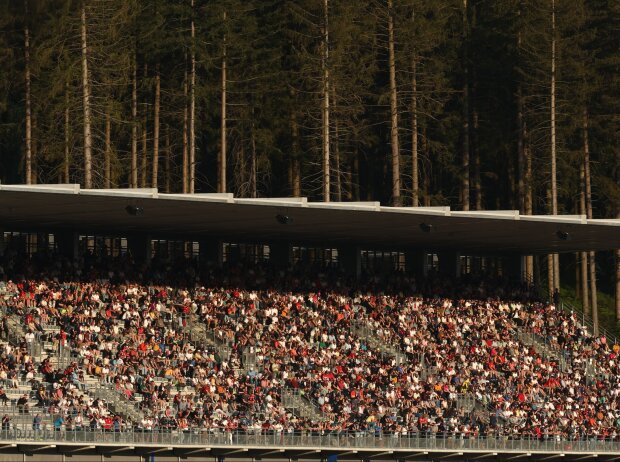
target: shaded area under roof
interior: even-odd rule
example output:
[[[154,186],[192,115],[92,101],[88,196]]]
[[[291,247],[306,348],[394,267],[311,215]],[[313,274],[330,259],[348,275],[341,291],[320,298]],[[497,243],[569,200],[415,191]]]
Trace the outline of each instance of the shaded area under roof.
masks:
[[[5,229],[50,231],[68,229],[86,233],[125,235],[148,232],[152,237],[183,238],[219,238],[262,242],[284,240],[325,245],[353,244],[381,248],[415,248],[433,250],[457,250],[474,253],[524,253],[570,252],[585,250],[609,250],[620,248],[620,219],[590,219],[577,215],[541,216],[519,215],[518,211],[486,211],[468,212],[452,211],[447,207],[386,207],[374,202],[356,202],[336,203],[308,202],[306,198],[266,198],[252,199],[234,198],[232,194],[163,194],[154,189],[85,190],[76,185],[0,185],[0,226]],[[138,206],[144,212],[135,217],[127,213],[126,206]],[[276,214],[290,217],[291,223],[283,225],[276,220]]]

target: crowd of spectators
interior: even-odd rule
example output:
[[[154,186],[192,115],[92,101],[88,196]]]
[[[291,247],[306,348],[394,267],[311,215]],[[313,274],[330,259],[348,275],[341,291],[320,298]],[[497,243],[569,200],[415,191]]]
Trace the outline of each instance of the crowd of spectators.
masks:
[[[37,395],[39,406],[54,406],[56,413],[101,418],[106,426],[120,425],[120,419],[84,392],[88,376],[108,384],[142,411],[144,418],[126,424],[144,431],[155,429],[224,429],[246,431],[383,432],[402,434],[508,435],[512,437],[617,438],[620,425],[619,346],[589,334],[573,314],[565,312],[552,302],[537,301],[530,287],[503,283],[488,278],[450,282],[434,276],[423,282],[401,273],[385,278],[370,274],[355,280],[332,269],[276,269],[264,265],[197,268],[191,265],[154,263],[149,267],[135,267],[128,259],[105,263],[94,258],[77,264],[60,260],[44,265],[35,261],[13,261],[5,272],[4,298],[0,301],[6,316],[18,316],[29,334],[44,335],[43,325],[56,324],[59,332],[47,341],[72,352],[71,365],[58,372],[48,360],[35,365],[26,338],[20,347],[5,343],[0,355],[0,378],[9,388],[19,380],[34,380],[33,370],[43,374],[56,393]],[[315,416],[299,416],[283,399],[292,389],[315,407]],[[374,347],[372,340],[355,329],[366,325],[375,339],[401,352],[405,360]],[[523,333],[534,334],[550,343],[547,353],[523,341]],[[464,396],[473,398],[477,412],[465,409],[460,403]]]

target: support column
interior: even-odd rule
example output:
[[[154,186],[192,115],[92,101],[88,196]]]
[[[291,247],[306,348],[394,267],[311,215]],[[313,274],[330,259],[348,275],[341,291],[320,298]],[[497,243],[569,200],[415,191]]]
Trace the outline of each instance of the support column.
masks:
[[[357,246],[350,245],[338,248],[340,265],[344,270],[348,274],[355,276],[355,278],[359,278],[361,275],[361,257],[360,248]]]
[[[406,269],[407,273],[414,275],[416,279],[421,280],[425,279],[428,273],[428,269],[426,263],[426,257],[427,251],[423,250],[415,249],[410,249],[405,251],[405,257]]]
[[[128,248],[133,258],[136,263],[142,263],[149,264],[152,256],[151,239],[150,235],[135,235],[128,237]]]
[[[460,253],[452,251],[446,251],[438,253],[439,265],[439,273],[445,276],[452,278],[459,278],[461,274],[460,273]]]
[[[4,234],[5,230],[2,228],[0,228],[0,258],[2,258],[4,254],[5,248],[5,243]]]
[[[69,231],[55,233],[55,237],[57,244],[59,253],[64,257],[70,260],[77,260],[79,256],[79,236],[77,232]]]
[[[503,257],[503,263],[504,277],[512,281],[516,281],[523,282],[525,274],[525,256],[518,254],[511,254]]]
[[[49,247],[49,234],[47,233],[43,233],[39,232],[41,233],[37,233],[37,252],[45,254],[47,251]]]
[[[218,239],[204,239],[199,241],[199,258],[200,266],[206,266],[213,265],[219,267],[223,266],[222,265],[223,260],[222,255],[222,241]]]
[[[289,242],[281,242],[279,241],[277,242],[270,243],[270,254],[269,259],[270,263],[274,265],[279,268],[288,268],[292,261],[292,251],[291,246]]]

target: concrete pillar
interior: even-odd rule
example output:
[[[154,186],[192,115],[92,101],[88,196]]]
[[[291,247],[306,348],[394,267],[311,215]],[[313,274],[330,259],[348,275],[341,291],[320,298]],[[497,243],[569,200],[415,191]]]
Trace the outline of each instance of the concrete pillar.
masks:
[[[518,254],[511,254],[503,257],[503,265],[504,277],[509,280],[523,282],[525,273],[525,256]]]
[[[4,234],[5,230],[2,228],[0,228],[0,258],[4,255],[5,247],[5,241]]]
[[[141,235],[128,236],[128,248],[133,258],[136,263],[144,263],[148,264],[150,261],[152,256],[151,241],[151,236],[143,234]]]
[[[199,241],[199,261],[201,266],[214,265],[220,267],[222,264],[223,259],[222,256],[222,241],[218,239],[204,239]]]
[[[412,274],[417,278],[422,279],[426,277],[428,273],[428,268],[426,264],[426,256],[427,252],[424,250],[414,249],[410,249],[405,251],[405,259],[406,269],[407,273]]]
[[[341,247],[338,250],[340,265],[348,275],[349,273],[359,279],[362,270],[361,263],[361,257],[360,248],[357,246],[350,245]]]
[[[79,236],[77,232],[69,231],[55,233],[55,237],[57,244],[59,253],[64,257],[73,260],[77,260],[79,256]]]
[[[279,241],[270,243],[270,250],[269,259],[270,263],[274,265],[279,268],[287,268],[291,265],[292,261],[292,247],[289,242],[284,242]]]
[[[439,263],[439,273],[445,276],[452,278],[456,278],[460,277],[460,253],[453,251],[445,251],[438,253]]]
[[[42,253],[46,253],[49,247],[49,234],[47,233],[37,233],[37,252]]]

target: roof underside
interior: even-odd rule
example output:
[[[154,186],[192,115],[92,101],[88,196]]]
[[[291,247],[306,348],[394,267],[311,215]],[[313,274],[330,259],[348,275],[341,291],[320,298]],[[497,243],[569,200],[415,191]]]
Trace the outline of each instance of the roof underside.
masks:
[[[50,231],[68,229],[86,233],[121,235],[144,233],[163,238],[223,238],[232,240],[264,242],[283,240],[326,245],[351,244],[385,248],[415,248],[433,250],[457,250],[474,253],[524,253],[569,252],[585,250],[609,250],[620,248],[620,219],[587,219],[582,216],[524,216],[515,211],[484,211],[468,212],[452,211],[447,207],[386,207],[374,202],[357,202],[335,203],[309,202],[304,198],[240,199],[228,194],[162,194],[153,189],[91,190],[80,189],[79,185],[0,185],[0,225],[5,229]],[[142,213],[137,216],[129,215],[126,206],[140,207]],[[277,214],[289,217],[290,223],[281,225],[276,218]]]

